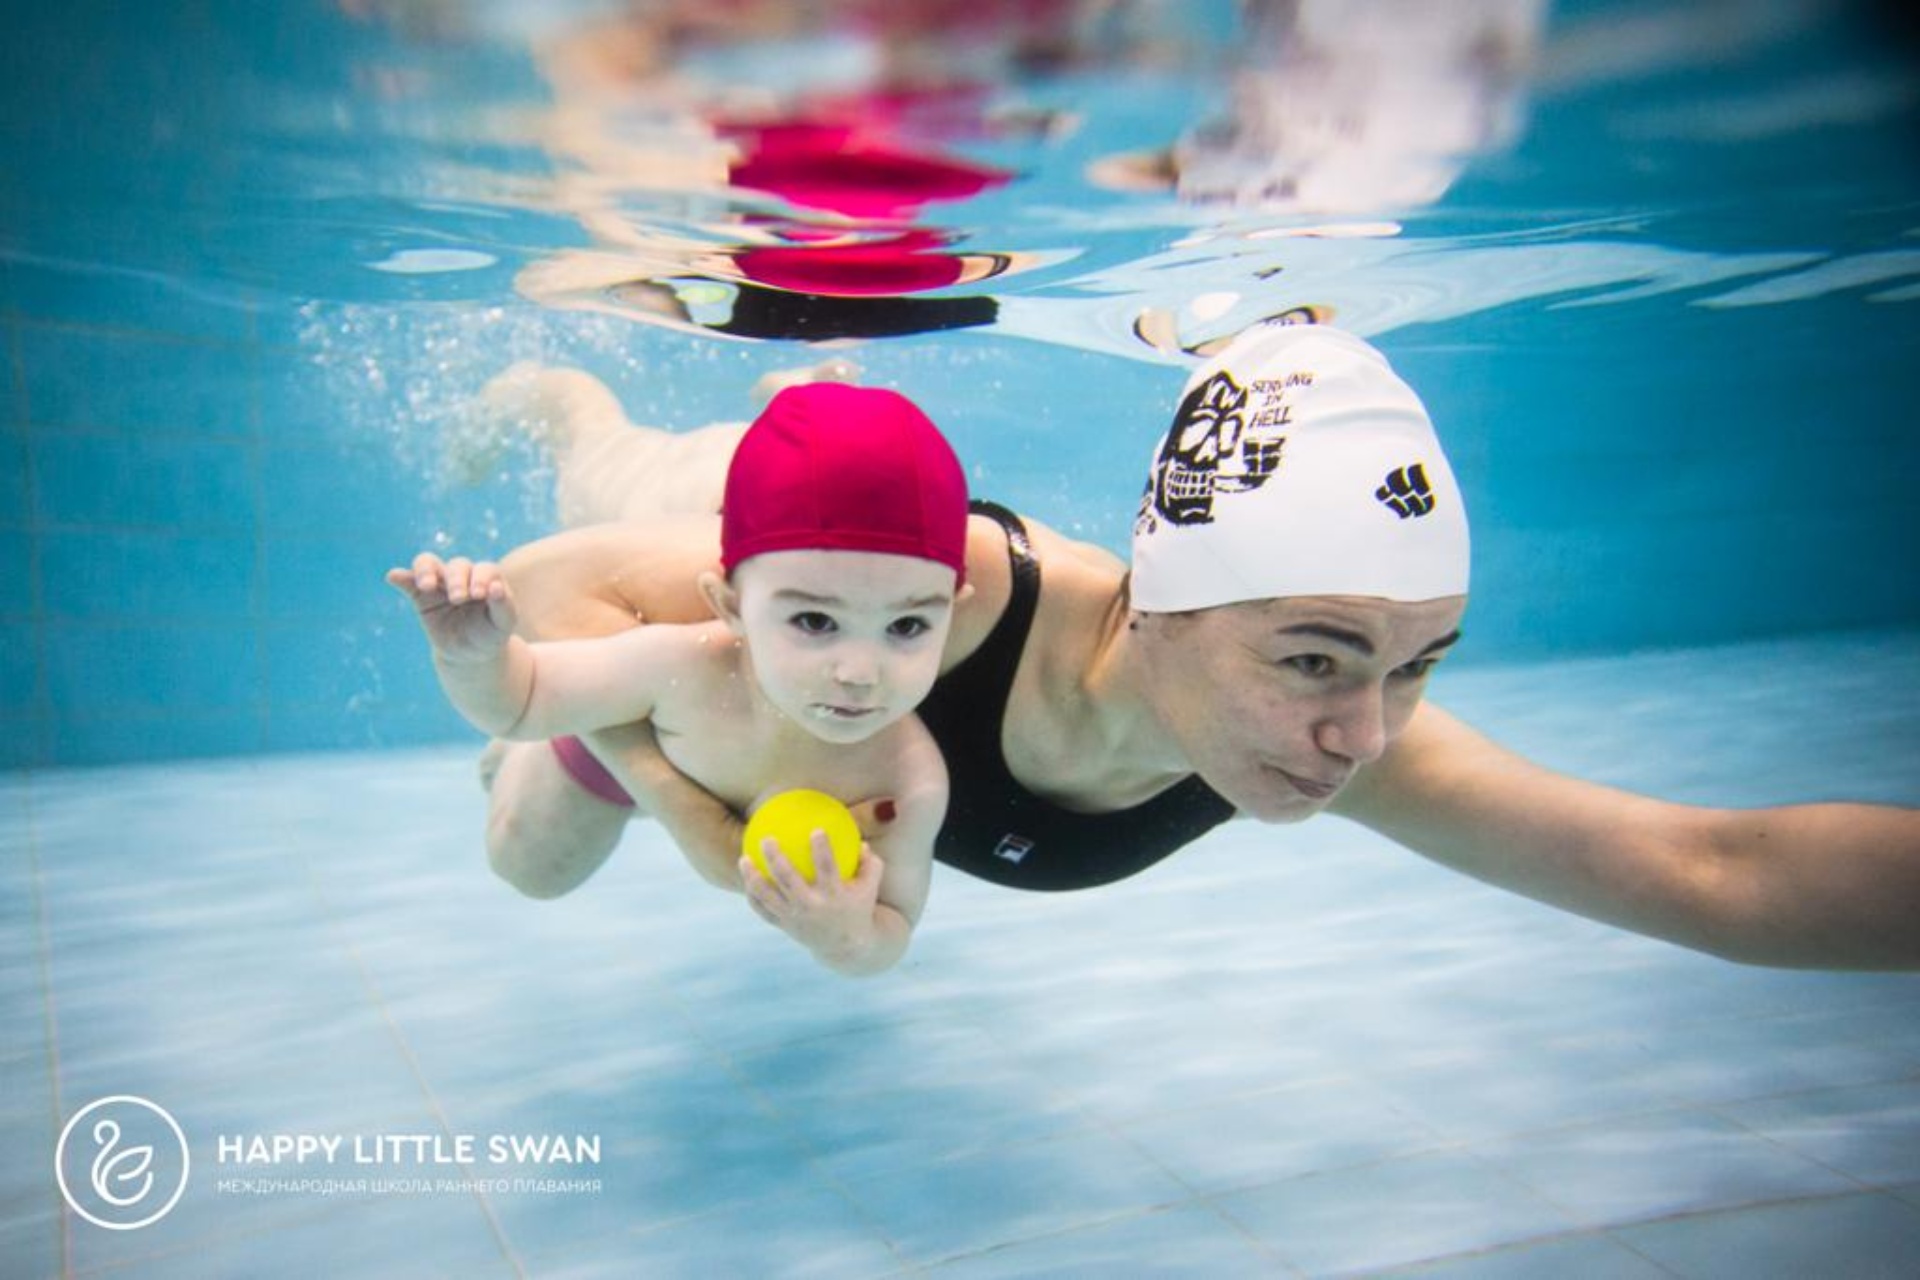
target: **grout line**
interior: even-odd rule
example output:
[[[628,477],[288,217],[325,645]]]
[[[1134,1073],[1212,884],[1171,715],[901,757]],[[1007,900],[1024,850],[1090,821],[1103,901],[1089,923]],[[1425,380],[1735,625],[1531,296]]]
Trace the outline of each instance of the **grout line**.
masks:
[[[40,850],[40,833],[34,767],[46,764],[50,756],[51,721],[41,532],[36,515],[39,506],[27,375],[18,325],[10,321],[6,327],[7,356],[13,377],[12,417],[20,435],[29,533],[29,592],[34,679],[32,700],[33,742],[25,775],[25,796],[28,862],[35,917],[36,944],[48,1069],[48,1095],[55,1142],[65,1123],[61,1083],[57,1008],[53,986],[50,931]],[[58,1247],[60,1274],[70,1279],[73,1274],[73,1217],[65,1198],[54,1191],[59,1238]]]
[[[265,416],[262,395],[262,370],[257,341],[250,341],[243,364],[245,413],[248,440],[245,449],[251,516],[251,580],[249,584],[249,623],[255,646],[254,672],[257,682],[257,739],[259,751],[267,751],[272,739],[271,665],[268,656],[269,618],[267,600],[269,586],[265,530],[267,511],[264,458]],[[257,336],[257,306],[250,300],[245,307],[249,338]]]
[[[358,947],[346,931],[310,860],[303,858],[302,862],[308,885],[315,898],[326,926],[336,935],[359,975],[373,1004],[413,1078],[420,1088],[430,1111],[448,1138],[455,1137],[455,1131],[439,1098],[426,1078],[418,1060]],[[474,1198],[505,1260],[519,1280],[527,1280],[527,1270],[514,1249],[486,1193],[475,1189]],[[479,1180],[476,1171],[461,1164],[462,1175],[471,1180]]]
[[[1188,1193],[1188,1198],[1178,1205],[1162,1207],[1153,1211],[1183,1207],[1205,1209],[1260,1254],[1285,1269],[1290,1277],[1299,1277],[1305,1274],[1271,1244],[1263,1239],[1219,1203],[1228,1192],[1207,1192],[1194,1185],[1163,1161],[1150,1149],[1125,1131],[1125,1122],[1095,1113],[1091,1115],[1096,1129],[1132,1150]]]
[[[1351,1275],[1357,1280],[1390,1280],[1411,1275],[1415,1269],[1423,1269],[1436,1264],[1451,1263],[1473,1259],[1497,1259],[1501,1255],[1542,1245],[1579,1240],[1601,1240],[1635,1256],[1663,1275],[1688,1280],[1684,1275],[1648,1257],[1601,1229],[1577,1229],[1510,1241],[1481,1248],[1408,1260],[1344,1275]]]
[[[34,727],[29,766],[44,765],[50,761],[52,712],[48,674],[47,616],[45,598],[43,556],[44,531],[37,517],[39,505],[37,471],[34,459],[34,432],[30,422],[30,405],[24,355],[15,323],[6,325],[7,355],[14,380],[13,404],[9,407],[21,442],[28,534],[28,589],[34,686],[31,705]]]
[[[215,352],[230,352],[255,342],[264,352],[297,357],[308,353],[298,338],[283,342],[259,337],[257,324],[248,326],[250,333],[238,336],[224,336],[96,323],[83,320],[65,319],[0,307],[0,320],[29,329],[109,339]]]
[[[1854,1194],[1860,1192],[1884,1191],[1886,1187],[1864,1181],[1859,1177],[1814,1155],[1796,1148],[1765,1132],[1749,1125],[1719,1108],[1737,1106],[1753,1101],[1769,1101],[1775,1098],[1883,1087],[1900,1081],[1885,1081],[1859,1085],[1845,1085],[1803,1090],[1756,1099],[1742,1099],[1703,1105],[1703,1111],[1760,1141],[1779,1153],[1821,1168],[1852,1184],[1854,1191],[1834,1194]],[[1844,1118],[1853,1126],[1858,1124],[1861,1117],[1850,1115]]]
[[[905,1274],[921,1275],[958,1262],[980,1259],[1033,1244],[1099,1230],[1125,1223],[1189,1209],[1211,1207],[1197,1200],[1143,1206],[1118,1212],[1109,1216],[1048,1230],[941,1257],[925,1263],[913,1264]],[[1283,1269],[1289,1280],[1305,1280],[1308,1274],[1294,1266],[1263,1241],[1253,1237],[1223,1212],[1216,1212],[1236,1233],[1252,1241],[1265,1258]]]
[[[127,523],[40,519],[26,525],[7,525],[12,528],[25,528],[35,532],[64,535],[91,535],[119,537],[224,539],[231,540],[246,536],[250,532],[237,522],[224,524],[133,524]],[[29,477],[30,498],[38,496],[37,468],[30,468]]]
[[[32,427],[57,440],[66,441],[95,440],[124,443],[160,443],[167,444],[200,443],[224,446],[246,443],[247,435],[244,430],[202,429],[183,427],[141,427],[104,425],[96,420],[78,421],[42,421],[23,411],[16,420],[22,428]]]
[[[51,943],[43,872],[40,855],[40,835],[33,772],[26,773],[25,795],[28,863],[35,918],[36,943],[48,1067],[49,1093],[54,1136],[61,1132],[66,1122],[62,1097],[57,1008],[52,977]],[[54,1196],[60,1235],[59,1245],[61,1276],[73,1277],[73,1215],[64,1198],[55,1191]]]
[[[1616,1236],[1618,1232],[1687,1221],[1779,1210],[1802,1205],[1813,1205],[1876,1196],[1899,1201],[1883,1188],[1860,1188],[1808,1195],[1791,1195],[1749,1202],[1687,1209],[1619,1222],[1603,1224],[1593,1229],[1593,1233],[1603,1235],[1621,1247],[1637,1254],[1640,1250]]]
[[[1691,1280],[1684,1273],[1677,1271],[1656,1259],[1617,1234],[1611,1227],[1600,1230],[1597,1234],[1615,1246],[1623,1250],[1634,1257],[1643,1261],[1664,1275],[1675,1277],[1678,1280]]]
[[[244,345],[246,339],[139,327],[122,324],[107,324],[83,320],[38,315],[9,306],[1,313],[12,324],[21,328],[82,335],[125,341],[136,341],[172,347],[228,351]]]
[[[698,1019],[693,1017],[672,985],[651,974],[646,979],[678,1014],[694,1040],[717,1061],[739,1089],[765,1114],[785,1124],[785,1118],[778,1106],[759,1089],[741,1067],[735,1052],[718,1044],[705,1033]],[[802,1151],[812,1174],[849,1207],[857,1219],[866,1224],[886,1250],[903,1266],[913,1266],[913,1260],[905,1256],[899,1245],[869,1213],[844,1180],[826,1167],[823,1155],[805,1133],[789,1125],[787,1138]]]
[[[1097,1132],[1115,1138],[1136,1151],[1186,1193],[1183,1198],[1131,1208],[1101,1217],[1077,1222],[923,1263],[904,1257],[892,1240],[875,1224],[875,1231],[906,1268],[898,1274],[918,1275],[960,1259],[975,1257],[1043,1240],[1106,1227],[1129,1220],[1185,1209],[1205,1209],[1269,1260],[1284,1268],[1289,1276],[1305,1275],[1215,1202],[1231,1192],[1201,1192],[1118,1129],[1118,1123],[1072,1102],[1071,1098],[1050,1090],[1047,1097],[1081,1119],[1070,1128],[1038,1137],[967,1146],[872,1177],[895,1176],[972,1159],[991,1152],[1038,1148]],[[690,1016],[669,987],[664,993],[692,1029],[695,1036],[766,1113],[779,1118],[780,1112],[744,1074],[731,1051],[718,1047],[702,1033],[698,1020]],[[823,1167],[823,1158],[803,1134],[795,1133],[794,1140],[805,1149],[814,1172],[844,1198],[862,1221],[873,1222],[845,1181]],[[1001,1043],[992,1029],[978,1028],[989,1041]],[[805,1040],[831,1039],[839,1033],[826,1033]]]

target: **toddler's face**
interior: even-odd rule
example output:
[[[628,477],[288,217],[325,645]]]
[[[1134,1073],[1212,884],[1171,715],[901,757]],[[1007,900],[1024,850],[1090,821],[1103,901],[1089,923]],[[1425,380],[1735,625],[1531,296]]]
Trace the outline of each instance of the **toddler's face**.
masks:
[[[756,679],[772,704],[817,737],[835,743],[861,742],[910,713],[932,689],[951,622],[956,593],[953,569],[926,559],[868,552],[805,550],[765,553],[738,564],[732,577],[738,608],[737,627],[744,636]]]

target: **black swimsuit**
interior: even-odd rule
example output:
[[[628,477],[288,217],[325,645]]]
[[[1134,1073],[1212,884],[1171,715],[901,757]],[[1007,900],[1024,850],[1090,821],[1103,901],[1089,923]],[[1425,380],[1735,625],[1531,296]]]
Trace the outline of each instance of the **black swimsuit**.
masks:
[[[1016,514],[992,503],[975,502],[972,509],[995,520],[1007,532],[1012,581],[1009,603],[990,635],[964,662],[939,679],[918,712],[941,748],[950,776],[950,806],[934,847],[936,859],[974,876],[1008,887],[1045,891],[1081,889],[1119,881],[1157,863],[1234,815],[1234,808],[1195,775],[1133,809],[1095,814],[1072,812],[1031,793],[1010,774],[1002,749],[1003,722],[1017,668],[1037,609],[1041,574],[1024,525]]]

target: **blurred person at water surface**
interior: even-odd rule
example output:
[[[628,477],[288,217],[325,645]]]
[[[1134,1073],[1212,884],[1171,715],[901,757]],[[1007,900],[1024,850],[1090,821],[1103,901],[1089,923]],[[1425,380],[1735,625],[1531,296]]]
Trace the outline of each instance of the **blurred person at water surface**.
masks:
[[[1415,209],[1438,201],[1473,158],[1509,144],[1518,136],[1524,86],[1536,57],[1545,17],[1544,0],[1460,0],[1440,6],[1413,0],[1246,0],[1219,113],[1188,129],[1168,148],[1101,158],[1088,168],[1097,184],[1132,190],[1171,190],[1190,203],[1270,215],[1380,215]]]
[[[1526,80],[1536,58],[1545,16],[1545,0],[1465,0],[1440,6],[1411,0],[1244,0],[1219,108],[1167,146],[1100,157],[1087,166],[1086,177],[1097,187],[1140,193],[1167,192],[1239,223],[1198,238],[1239,240],[1244,253],[1262,238],[1393,238],[1402,228],[1380,216],[1402,214],[1438,202],[1472,160],[1510,145],[1518,137]],[[1242,296],[1263,294],[1254,281],[1287,272],[1306,255],[1292,252],[1276,264],[1249,261],[1243,282],[1210,270],[1211,281],[1180,303],[1149,302],[1132,321],[1133,334],[1161,354],[1212,355],[1261,313],[1246,314]],[[1316,318],[1354,325],[1361,315],[1333,301],[1344,289],[1323,285],[1321,294],[1291,300]],[[1385,246],[1365,259],[1378,263],[1394,251]]]
[[[972,596],[958,607],[936,688],[920,712],[948,761],[952,798],[935,857],[1005,886],[1047,890],[1093,887],[1139,873],[1235,815],[1278,824],[1336,812],[1462,873],[1582,915],[1742,962],[1799,967],[1920,968],[1920,810],[1835,802],[1737,811],[1669,803],[1562,776],[1507,751],[1423,699],[1427,673],[1459,636],[1469,562],[1464,504],[1420,399],[1363,340],[1322,326],[1263,325],[1245,333],[1193,373],[1155,458],[1134,534],[1133,564],[994,506],[976,507],[966,550]],[[564,508],[575,521],[605,520],[521,547],[502,562],[534,635],[595,635],[700,616],[687,568],[713,555],[716,487],[739,427],[671,433],[630,424],[609,390],[577,371],[521,368],[492,387],[493,411],[536,428],[553,447]],[[556,866],[595,869],[617,844],[631,810],[582,790],[542,744],[488,750],[490,852],[497,869],[521,886]],[[739,817],[675,773],[640,725],[590,735],[591,751],[699,863],[732,861]],[[882,795],[853,799],[870,827]]]

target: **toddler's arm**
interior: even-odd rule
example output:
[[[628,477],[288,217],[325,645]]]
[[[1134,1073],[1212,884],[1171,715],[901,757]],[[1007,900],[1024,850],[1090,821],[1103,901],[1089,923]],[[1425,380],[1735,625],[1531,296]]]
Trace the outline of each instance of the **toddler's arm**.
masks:
[[[512,634],[517,618],[510,589],[494,564],[456,559],[445,562],[425,552],[408,569],[390,569],[386,580],[413,601],[433,650],[436,671],[449,700],[472,724],[493,736],[521,740],[538,740],[646,719],[686,650],[684,628],[649,626],[601,638],[531,644]]]

